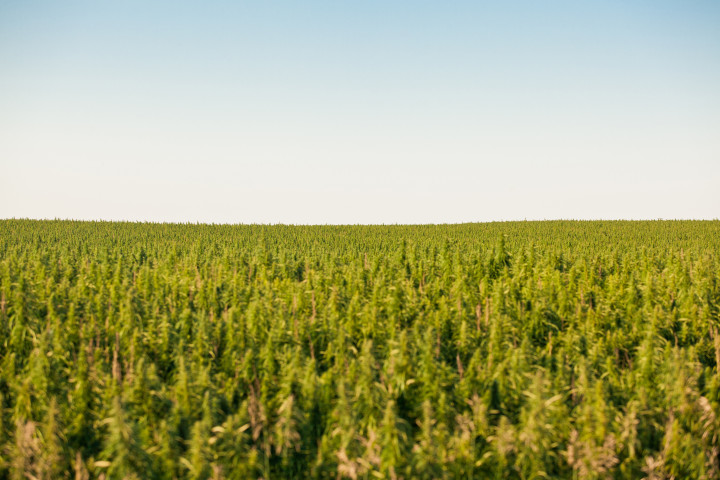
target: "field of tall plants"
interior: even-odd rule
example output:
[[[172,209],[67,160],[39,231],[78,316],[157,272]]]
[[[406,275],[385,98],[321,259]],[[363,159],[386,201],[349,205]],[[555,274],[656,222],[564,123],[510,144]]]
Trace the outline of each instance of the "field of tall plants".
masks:
[[[54,221],[2,220],[0,224],[0,479],[227,479],[324,478],[328,479],[535,478],[720,478],[720,221],[559,221],[420,226],[245,226]]]

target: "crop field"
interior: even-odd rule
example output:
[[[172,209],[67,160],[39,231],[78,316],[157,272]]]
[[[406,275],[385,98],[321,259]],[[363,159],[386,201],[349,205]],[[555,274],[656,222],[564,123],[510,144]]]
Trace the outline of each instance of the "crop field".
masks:
[[[420,226],[243,226],[56,221],[2,220],[0,224],[0,479],[85,479],[466,478],[671,479],[720,477],[720,221],[559,221]]]

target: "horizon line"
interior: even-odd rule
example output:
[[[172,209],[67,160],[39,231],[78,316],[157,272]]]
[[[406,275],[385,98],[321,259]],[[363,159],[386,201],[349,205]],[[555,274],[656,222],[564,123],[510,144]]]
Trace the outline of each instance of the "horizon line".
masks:
[[[0,218],[1,222],[16,221],[43,222],[94,223],[138,224],[149,225],[207,226],[277,226],[310,227],[335,226],[339,227],[348,226],[366,227],[383,226],[453,226],[504,223],[535,223],[568,222],[586,223],[599,222],[629,223],[650,222],[719,222],[720,218],[634,218],[630,219],[616,218],[597,218],[593,219],[581,218],[516,219],[510,219],[478,221],[448,222],[435,223],[431,222],[423,223],[403,223],[399,222],[391,223],[380,222],[376,223],[291,223],[279,222],[273,223],[251,222],[247,223],[237,222],[175,221],[150,220],[110,219],[47,218],[12,217]]]

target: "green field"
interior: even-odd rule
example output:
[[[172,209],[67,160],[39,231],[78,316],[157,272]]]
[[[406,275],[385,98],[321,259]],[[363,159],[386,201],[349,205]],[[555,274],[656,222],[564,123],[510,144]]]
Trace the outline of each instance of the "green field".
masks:
[[[76,479],[335,478],[720,478],[720,221],[560,221],[421,226],[239,226],[4,220],[0,224],[0,478]]]

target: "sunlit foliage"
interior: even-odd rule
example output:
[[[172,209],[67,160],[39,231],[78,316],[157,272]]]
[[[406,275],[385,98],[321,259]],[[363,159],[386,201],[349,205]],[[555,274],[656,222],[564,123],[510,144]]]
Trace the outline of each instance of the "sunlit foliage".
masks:
[[[432,226],[226,226],[0,220],[0,479],[406,478],[628,478],[720,478],[720,222],[526,222]]]

